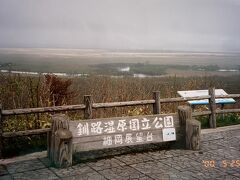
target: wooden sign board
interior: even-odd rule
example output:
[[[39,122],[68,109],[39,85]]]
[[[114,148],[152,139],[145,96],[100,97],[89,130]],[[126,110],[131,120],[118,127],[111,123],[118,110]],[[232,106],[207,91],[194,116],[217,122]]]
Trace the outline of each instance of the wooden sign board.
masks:
[[[196,97],[209,95],[208,90],[192,90],[190,91],[177,91],[177,92],[180,96],[185,98],[188,97]],[[216,99],[216,104],[231,104],[237,102],[232,98],[223,98],[219,99]],[[202,100],[197,100],[189,101],[187,102],[191,105],[205,105],[209,104],[209,100],[208,99],[204,99]],[[229,95],[222,89],[215,89],[215,94],[216,96],[221,95]]]
[[[69,129],[73,135],[73,152],[93,150],[97,149],[110,148],[124,146],[128,146],[141,144],[162,142],[169,141],[176,141],[176,134],[179,130],[179,118],[175,115],[152,115],[129,117],[123,117],[111,118],[97,119],[74,121],[69,121]]]

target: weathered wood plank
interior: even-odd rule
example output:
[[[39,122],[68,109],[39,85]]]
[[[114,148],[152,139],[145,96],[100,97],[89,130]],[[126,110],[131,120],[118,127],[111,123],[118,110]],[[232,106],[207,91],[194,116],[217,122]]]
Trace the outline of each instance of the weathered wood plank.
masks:
[[[135,137],[132,139],[133,143],[132,143],[114,144],[114,143],[110,146],[103,146],[103,142],[102,140],[98,140],[89,142],[87,141],[83,142],[79,142],[77,138],[75,139],[74,137],[73,142],[73,152],[85,151],[101,149],[112,148],[120,147],[125,146],[132,146],[136,145],[147,144],[163,142],[169,142],[167,141],[163,141],[162,132],[161,132],[158,130],[153,130],[152,132],[154,137],[152,141],[146,141],[146,139],[145,138],[143,142],[137,142],[136,144],[136,140],[137,138]],[[181,140],[178,138],[180,137],[179,128],[176,128],[176,141],[177,141]]]
[[[218,114],[227,113],[239,113],[240,111],[240,109],[226,109],[222,110],[216,110],[217,115]]]
[[[74,147],[78,147],[79,152],[80,151],[84,151],[100,149],[111,148],[125,146],[135,145],[158,142],[163,142],[162,133],[158,133],[160,132],[158,130],[152,131],[151,132],[153,137],[152,140],[149,138],[148,142],[146,136],[147,134],[147,132],[143,133],[142,139],[140,138],[137,139],[136,134],[137,133],[130,133],[133,135],[130,141],[126,139],[126,134],[122,136],[122,142],[120,141],[116,143],[115,142],[114,135],[102,136],[101,135],[98,139],[94,138],[94,141],[79,141],[79,138],[74,138],[73,141]],[[110,144],[102,144],[104,143],[103,138],[106,137],[110,137],[108,143]],[[116,134],[117,136],[119,135],[117,134]]]
[[[164,98],[159,101],[162,103],[166,103],[181,102],[186,102],[192,100],[197,100],[206,99],[210,97],[211,96],[200,96],[196,97],[190,97],[182,98],[184,97],[170,98]]]
[[[161,115],[157,115],[139,116],[127,117],[107,118],[91,120],[75,121],[69,121],[69,129],[73,135],[73,145],[77,144],[78,150],[88,150],[108,148],[116,147],[121,146],[135,145],[145,143],[159,142],[176,140],[176,132],[178,132],[179,122],[176,114],[172,115]],[[131,141],[133,143],[127,143]]]
[[[141,133],[145,134],[145,135],[149,133],[154,132],[162,133],[162,129],[152,129],[154,130],[150,130],[134,131],[127,131],[123,133],[115,133],[107,134],[97,135],[87,136],[79,137],[75,136],[73,140],[73,143],[83,143],[88,142],[103,141],[103,138],[107,136],[111,136],[114,137],[115,135],[119,135],[119,134],[123,135],[124,138],[126,135],[127,134],[133,134],[135,137],[138,132],[138,134]],[[176,130],[177,133],[180,129],[180,127],[179,126],[175,126],[174,127]],[[146,136],[143,137],[146,138]]]
[[[178,107],[178,111],[180,126],[184,126],[185,128],[186,122],[187,119],[192,119],[192,110],[190,106],[180,106]]]
[[[141,131],[145,129],[148,130],[148,126],[150,130],[151,129],[155,129],[155,125],[156,126],[160,128],[167,128],[164,124],[164,117],[172,117],[173,121],[173,125],[169,127],[175,126],[179,127],[179,121],[176,114],[172,113],[170,114],[146,115],[147,116],[130,116],[122,117],[104,118],[85,120],[73,121],[69,121],[69,128],[73,133],[73,137],[81,137],[97,135],[102,134],[110,134],[126,132],[135,131]],[[138,126],[134,129],[136,130],[130,129],[130,121],[133,120],[136,122],[136,126]],[[92,126],[97,127],[98,124],[101,128],[102,129],[98,128],[99,131],[98,133],[96,127],[95,132],[92,132],[91,130]],[[80,127],[82,131],[80,133],[79,131]],[[123,130],[122,126],[125,125]],[[118,123],[120,122],[121,124]]]
[[[68,119],[68,117],[63,114],[56,114],[52,116],[52,124],[51,129],[50,146],[48,154],[49,154],[51,162],[55,163],[54,159],[55,149],[55,140],[56,135],[55,133],[58,129],[63,128],[69,128],[68,122],[64,120]]]
[[[211,97],[209,99],[209,107],[211,112],[210,116],[209,123],[210,128],[216,128],[216,109],[215,94],[215,89],[214,87],[209,89],[209,94]]]
[[[93,117],[93,112],[92,108],[93,110],[92,104],[93,106],[93,101],[92,96],[88,95],[85,95],[84,98],[84,103],[86,107],[85,106],[84,113],[84,118],[87,119],[92,119]]]
[[[155,103],[155,100],[141,100],[139,101],[134,101],[118,102],[102,103],[93,103],[93,108],[104,108],[119,107],[131,106],[142,105],[152,104]]]
[[[201,129],[201,123],[198,121],[194,119],[187,119],[186,122],[186,149],[194,150],[198,150],[200,149],[200,145]]]
[[[190,106],[178,106],[178,114],[179,118],[180,130],[181,138],[180,142],[181,140],[181,146],[186,147],[186,122],[188,119],[192,119],[192,110]]]
[[[50,129],[47,133],[47,156],[50,160],[51,148],[51,140],[52,134],[51,127]]]
[[[45,128],[43,129],[27,130],[26,131],[10,132],[4,132],[3,135],[4,138],[16,137],[21,136],[35,135],[39,134],[43,134],[47,133],[52,129],[48,128]]]
[[[160,114],[161,110],[160,97],[160,92],[159,91],[155,91],[154,93],[153,91],[153,98],[155,101],[155,103],[153,105],[153,114]]]
[[[240,98],[240,94],[229,94],[227,95],[216,95],[216,98]]]
[[[79,105],[75,105],[59,106],[50,107],[34,108],[19,109],[7,110],[3,110],[2,115],[6,116],[13,115],[29,114],[36,113],[41,113],[52,112],[65,111],[78,110],[85,109],[85,105],[81,104]]]
[[[52,117],[51,136],[51,140],[48,154],[50,159],[51,163],[57,167],[67,167],[72,165],[72,134],[69,130],[69,126],[68,121],[69,123],[69,118],[63,114],[56,114]]]
[[[54,151],[55,149],[54,156],[54,165],[57,167],[62,167],[60,168],[67,167],[68,167],[72,165],[72,136],[71,131],[70,131],[66,129],[60,129],[55,132],[55,142]]]
[[[203,111],[201,112],[192,112],[192,116],[197,117],[195,116],[199,116],[210,115],[211,113],[211,111]]]

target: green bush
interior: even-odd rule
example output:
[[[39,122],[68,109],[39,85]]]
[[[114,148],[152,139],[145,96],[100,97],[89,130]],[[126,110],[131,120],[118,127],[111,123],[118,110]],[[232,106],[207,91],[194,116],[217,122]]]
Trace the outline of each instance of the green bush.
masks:
[[[218,115],[217,115],[216,119],[216,123],[217,127],[220,127],[233,125],[240,124],[240,115],[238,114],[230,113],[232,114]],[[200,116],[195,119],[199,120],[201,123],[201,127],[202,129],[207,128],[209,128],[209,116]]]

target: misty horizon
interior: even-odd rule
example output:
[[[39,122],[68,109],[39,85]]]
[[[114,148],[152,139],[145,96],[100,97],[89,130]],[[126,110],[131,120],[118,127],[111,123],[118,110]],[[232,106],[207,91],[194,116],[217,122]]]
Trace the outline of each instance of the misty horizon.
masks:
[[[240,2],[236,0],[204,0],[200,1],[186,0],[171,2],[164,0],[104,0],[100,1],[94,0],[74,0],[70,1],[58,0],[47,1],[45,0],[35,2],[30,0],[2,0],[0,3],[0,48],[52,48],[75,49],[88,49],[121,50],[186,51],[201,52],[240,52],[240,25],[237,20],[240,16]]]

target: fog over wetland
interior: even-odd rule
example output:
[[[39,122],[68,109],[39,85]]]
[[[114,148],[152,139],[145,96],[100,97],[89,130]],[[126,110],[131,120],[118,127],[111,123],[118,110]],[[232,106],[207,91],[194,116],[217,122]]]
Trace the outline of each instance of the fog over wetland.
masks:
[[[239,70],[240,60],[240,25],[239,21],[240,13],[240,2],[236,0],[183,0],[179,1],[157,0],[74,0],[70,1],[60,0],[43,0],[39,1],[25,0],[1,0],[0,5],[0,70],[12,71],[54,73],[88,74],[93,72],[102,74],[105,66],[100,64],[107,64],[111,67],[108,74],[115,73],[116,69],[129,67],[134,68],[131,63],[148,65],[141,69],[154,70],[154,63],[161,69],[160,65],[170,65],[156,75],[184,73],[185,70],[194,71],[194,75],[209,74],[204,66],[208,66],[218,75],[233,74]],[[179,68],[173,67],[173,65],[184,66]],[[112,66],[111,63],[118,63],[119,65]],[[134,72],[144,73],[139,70]]]

